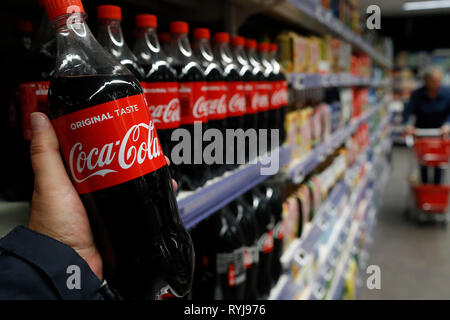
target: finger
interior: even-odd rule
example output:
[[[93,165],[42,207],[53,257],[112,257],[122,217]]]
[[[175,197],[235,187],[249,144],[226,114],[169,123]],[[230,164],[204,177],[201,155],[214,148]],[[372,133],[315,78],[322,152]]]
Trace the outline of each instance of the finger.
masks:
[[[177,182],[173,179],[172,178],[172,182],[174,190],[175,191],[177,191],[178,187],[178,186]]]
[[[30,115],[32,131],[32,137],[30,151],[33,170],[35,177],[35,190],[58,191],[58,189],[71,184],[70,180],[66,172],[59,150],[59,144],[56,134],[50,121],[45,114],[39,112],[35,112]]]
[[[170,160],[166,155],[165,158],[168,166],[170,166],[171,162]]]

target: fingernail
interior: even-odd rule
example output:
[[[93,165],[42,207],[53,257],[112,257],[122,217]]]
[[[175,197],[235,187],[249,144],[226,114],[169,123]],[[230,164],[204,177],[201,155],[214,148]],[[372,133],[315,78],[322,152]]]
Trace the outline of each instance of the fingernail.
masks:
[[[40,131],[45,129],[46,128],[48,124],[48,120],[46,116],[42,113],[38,112],[33,112],[35,113],[31,113],[30,118],[32,131]]]

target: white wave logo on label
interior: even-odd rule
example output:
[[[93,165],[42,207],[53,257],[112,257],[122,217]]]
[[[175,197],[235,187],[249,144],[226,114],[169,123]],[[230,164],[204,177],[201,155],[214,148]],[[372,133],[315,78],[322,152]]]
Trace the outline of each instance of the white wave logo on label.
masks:
[[[178,98],[174,98],[166,105],[162,105],[150,106],[153,121],[156,123],[171,123],[180,121],[180,109],[179,105],[180,103]]]
[[[149,124],[144,123],[140,123],[133,126],[127,131],[123,139],[106,144],[100,148],[95,147],[90,150],[83,150],[83,144],[80,142],[74,144],[70,152],[69,163],[70,171],[74,180],[79,184],[95,176],[104,176],[109,173],[118,172],[115,170],[101,168],[108,166],[114,161],[118,162],[119,167],[125,170],[130,168],[136,163],[141,164],[146,160],[152,160],[160,156],[162,152],[157,135],[155,133],[154,124],[151,120]],[[145,130],[148,130],[147,139],[138,146],[135,145],[137,141],[142,140],[140,132]],[[119,148],[118,152],[114,152]],[[89,172],[84,174],[87,170]]]
[[[204,96],[201,96],[196,102],[193,108],[193,113],[194,117],[198,119],[202,119],[208,116],[208,103]]]

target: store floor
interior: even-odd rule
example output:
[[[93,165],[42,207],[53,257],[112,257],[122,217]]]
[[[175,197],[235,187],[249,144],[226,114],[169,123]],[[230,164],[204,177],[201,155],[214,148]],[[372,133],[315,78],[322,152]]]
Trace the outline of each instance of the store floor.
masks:
[[[404,177],[410,168],[411,154],[409,149],[397,147],[393,150],[391,176],[385,188],[384,196],[381,200],[377,221],[373,234],[373,243],[369,253],[370,255],[368,265],[378,265],[381,270],[381,290],[370,290],[366,288],[366,275],[362,276],[363,283],[358,295],[358,299],[450,299],[450,226],[446,229],[439,224],[427,224],[419,227],[415,222],[405,220],[404,213],[408,199],[408,187]]]

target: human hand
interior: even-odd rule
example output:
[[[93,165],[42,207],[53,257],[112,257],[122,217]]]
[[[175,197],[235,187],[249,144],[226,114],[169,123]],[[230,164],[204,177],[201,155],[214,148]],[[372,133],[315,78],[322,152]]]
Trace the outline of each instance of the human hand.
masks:
[[[446,136],[450,134],[450,125],[448,124],[446,124],[441,127],[441,131],[442,135]]]
[[[410,125],[408,125],[407,127],[406,125],[405,134],[406,135],[414,135],[415,131],[415,127]]]
[[[43,113],[36,112],[31,114],[32,138],[30,151],[35,181],[34,190],[31,205],[30,217],[28,225],[29,228],[53,238],[73,248],[88,264],[91,269],[99,279],[103,281],[102,262],[100,254],[95,244],[87,213],[80,198],[67,173],[59,149],[59,144],[56,134],[50,121]],[[175,191],[177,186],[173,180]],[[168,165],[170,163],[166,157]]]

